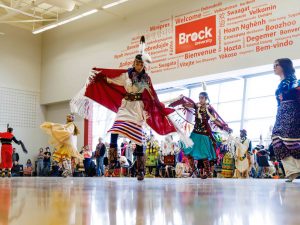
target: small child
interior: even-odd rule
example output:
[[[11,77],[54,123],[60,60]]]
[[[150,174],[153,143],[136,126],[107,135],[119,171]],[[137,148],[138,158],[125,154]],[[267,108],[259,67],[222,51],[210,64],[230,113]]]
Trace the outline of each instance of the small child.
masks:
[[[30,159],[28,159],[26,165],[24,169],[24,173],[23,171],[24,176],[32,176],[32,174],[33,168],[32,163]]]

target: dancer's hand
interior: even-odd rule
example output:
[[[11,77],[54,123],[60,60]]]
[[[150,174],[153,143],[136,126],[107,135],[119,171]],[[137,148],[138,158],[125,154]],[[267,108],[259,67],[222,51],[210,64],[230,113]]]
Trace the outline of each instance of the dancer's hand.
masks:
[[[98,74],[101,74],[101,71],[96,70],[92,69],[91,71],[91,75],[95,76],[94,77],[93,79],[100,81],[100,80],[102,81],[105,80],[103,81],[108,82],[108,80],[106,76],[100,75]]]

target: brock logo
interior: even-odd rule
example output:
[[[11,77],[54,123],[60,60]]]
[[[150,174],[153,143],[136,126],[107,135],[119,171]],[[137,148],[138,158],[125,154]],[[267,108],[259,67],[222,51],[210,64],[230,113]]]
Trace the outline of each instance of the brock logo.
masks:
[[[216,16],[211,16],[191,22],[179,25],[175,27],[176,43],[175,50],[176,54],[189,51],[216,45]]]

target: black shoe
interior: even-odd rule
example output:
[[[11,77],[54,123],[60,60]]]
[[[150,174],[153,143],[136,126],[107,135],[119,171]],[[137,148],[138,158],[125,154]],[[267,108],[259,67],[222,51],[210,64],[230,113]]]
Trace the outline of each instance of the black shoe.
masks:
[[[144,173],[142,172],[138,172],[137,176],[137,180],[141,181],[144,180]]]

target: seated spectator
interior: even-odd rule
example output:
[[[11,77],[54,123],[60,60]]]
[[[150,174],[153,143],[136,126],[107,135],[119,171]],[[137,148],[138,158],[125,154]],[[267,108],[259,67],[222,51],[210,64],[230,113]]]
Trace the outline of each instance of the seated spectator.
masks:
[[[161,172],[163,171],[161,170],[165,168],[164,159],[164,157],[162,153],[162,151],[158,152],[160,153],[158,159],[158,161],[156,169],[155,177],[163,177],[162,173]]]
[[[24,169],[24,176],[32,176],[33,168],[33,167],[32,163],[30,159],[28,159],[26,165]]]
[[[23,176],[23,165],[19,165],[17,161],[14,161],[12,169],[12,176],[16,177],[17,176]]]
[[[181,162],[180,160],[176,165],[175,169],[176,177],[181,178],[190,177],[190,172],[192,168],[190,167],[189,162],[187,157],[183,154],[181,158]]]
[[[53,161],[51,173],[51,176],[56,177],[57,177],[61,176],[62,172],[62,169],[59,164],[55,161]]]
[[[84,177],[85,175],[85,171],[83,161],[82,159],[76,159],[75,162],[75,166],[73,176],[76,177]]]
[[[121,170],[121,174],[125,176],[128,176],[129,174],[129,169],[131,169],[132,162],[129,160],[124,156],[119,156],[118,159],[119,165],[120,163]]]
[[[86,172],[86,176],[91,177],[93,177],[97,175],[96,169],[96,165],[94,161],[92,159],[91,161],[88,168]]]
[[[120,164],[120,167],[129,167],[130,165],[129,161],[128,160],[125,156],[118,156],[118,160]]]

